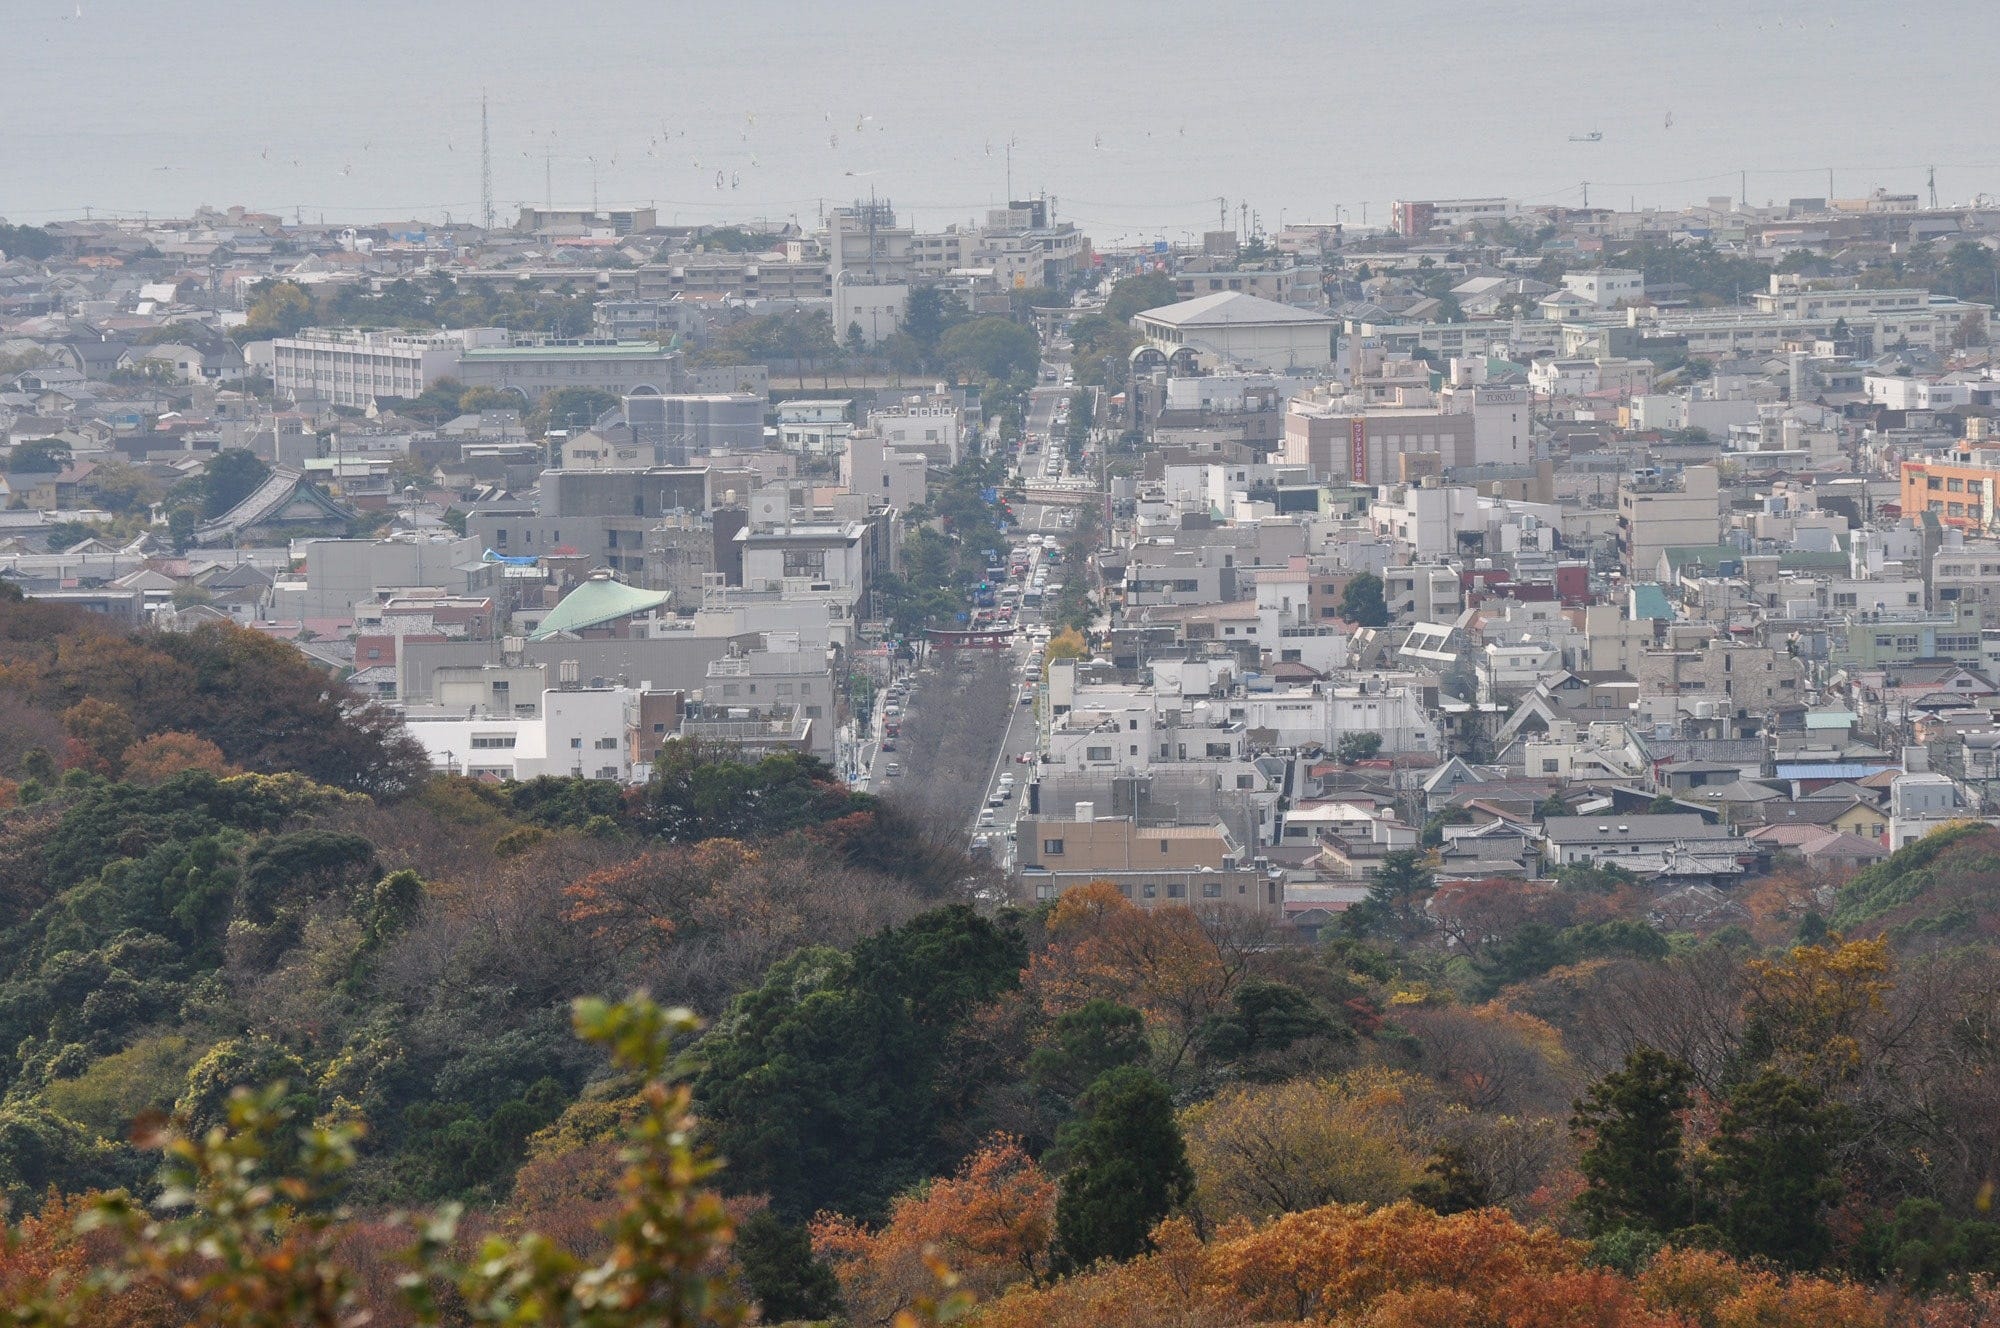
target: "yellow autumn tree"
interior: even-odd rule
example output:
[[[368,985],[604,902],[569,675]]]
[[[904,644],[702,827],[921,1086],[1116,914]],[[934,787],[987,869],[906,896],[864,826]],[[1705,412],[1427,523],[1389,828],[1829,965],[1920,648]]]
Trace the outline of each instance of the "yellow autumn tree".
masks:
[[[1780,960],[1752,959],[1746,962],[1745,1037],[1749,1053],[1799,1077],[1823,1086],[1844,1079],[1860,1067],[1866,1022],[1884,1010],[1883,996],[1892,989],[1893,957],[1885,940],[1843,941],[1836,937],[1824,945],[1796,946]]]
[[[1414,1076],[1395,1072],[1369,1072],[1330,1081],[1299,1080],[1237,1086],[1183,1111],[1180,1121],[1196,1180],[1194,1207],[1209,1222],[1266,1217],[1339,1203],[1384,1205],[1405,1197],[1423,1172],[1425,1158],[1398,1117],[1411,1098],[1438,1098],[1436,1089]]]

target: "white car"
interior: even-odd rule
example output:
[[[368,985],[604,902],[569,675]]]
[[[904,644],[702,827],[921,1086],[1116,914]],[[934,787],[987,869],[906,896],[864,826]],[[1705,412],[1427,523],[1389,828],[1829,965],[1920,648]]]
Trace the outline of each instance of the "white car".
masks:
[[[998,823],[994,812],[990,809],[980,811],[977,823],[980,829],[993,829]]]

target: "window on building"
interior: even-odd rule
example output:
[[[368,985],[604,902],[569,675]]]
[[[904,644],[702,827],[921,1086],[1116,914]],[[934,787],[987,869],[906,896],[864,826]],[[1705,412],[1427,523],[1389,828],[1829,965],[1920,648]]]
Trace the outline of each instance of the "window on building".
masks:
[[[1187,889],[1185,882],[1168,883],[1167,891],[1168,897],[1172,899],[1182,899],[1186,897]]]
[[[798,576],[819,578],[825,576],[826,564],[826,554],[824,550],[800,550],[786,549],[783,558],[783,575],[790,577]]]
[[[1062,856],[1064,852],[1064,840],[1060,838],[1043,839],[1042,846],[1042,853],[1046,856]]]
[[[1086,748],[1086,760],[1094,762],[1103,762],[1111,760],[1111,748],[1107,745],[1104,746],[1091,746]]]
[[[571,737],[569,746],[573,749],[581,749],[582,745],[582,741],[581,737]]]

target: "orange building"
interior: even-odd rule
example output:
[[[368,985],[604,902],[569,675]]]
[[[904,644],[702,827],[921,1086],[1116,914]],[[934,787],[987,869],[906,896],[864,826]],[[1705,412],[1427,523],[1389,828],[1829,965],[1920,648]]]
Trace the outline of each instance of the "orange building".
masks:
[[[1971,531],[1993,530],[1996,525],[1996,487],[2000,487],[2000,445],[1961,443],[1940,460],[1904,461],[1901,466],[1901,512],[1909,518],[1928,511],[1936,514],[1941,524]]]

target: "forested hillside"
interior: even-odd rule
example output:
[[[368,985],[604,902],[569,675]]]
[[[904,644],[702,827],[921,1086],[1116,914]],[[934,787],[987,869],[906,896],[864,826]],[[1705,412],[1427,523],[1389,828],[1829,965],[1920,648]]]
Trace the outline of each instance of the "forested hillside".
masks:
[[[282,646],[233,628],[135,636],[70,611],[0,599],[0,1170],[15,1237],[0,1255],[0,1304],[56,1322],[131,1324],[417,1322],[729,1323],[732,1313],[884,1325],[901,1313],[1012,1324],[1954,1325],[1993,1321],[2000,1232],[1991,1210],[2000,1146],[2000,961],[1991,946],[1992,832],[1949,830],[1862,874],[1781,944],[1729,929],[1705,940],[1607,919],[1625,880],[1572,872],[1529,924],[1481,922],[1474,899],[1435,900],[1415,855],[1388,871],[1376,899],[1312,946],[1242,914],[1138,909],[1104,884],[1031,909],[992,909],[974,866],[810,761],[673,748],[644,789],[571,779],[502,786],[429,776],[394,729]],[[599,1259],[632,1291],[628,1308],[583,1314]],[[463,1220],[398,1228],[390,1213],[463,1204]],[[399,1292],[400,1252],[428,1229],[421,1275]],[[130,1278],[74,1304],[86,1272],[118,1265]],[[1406,938],[1446,923],[1466,936],[1450,955]],[[574,1005],[644,990],[659,1004]],[[232,1286],[265,1317],[218,1309]]]

